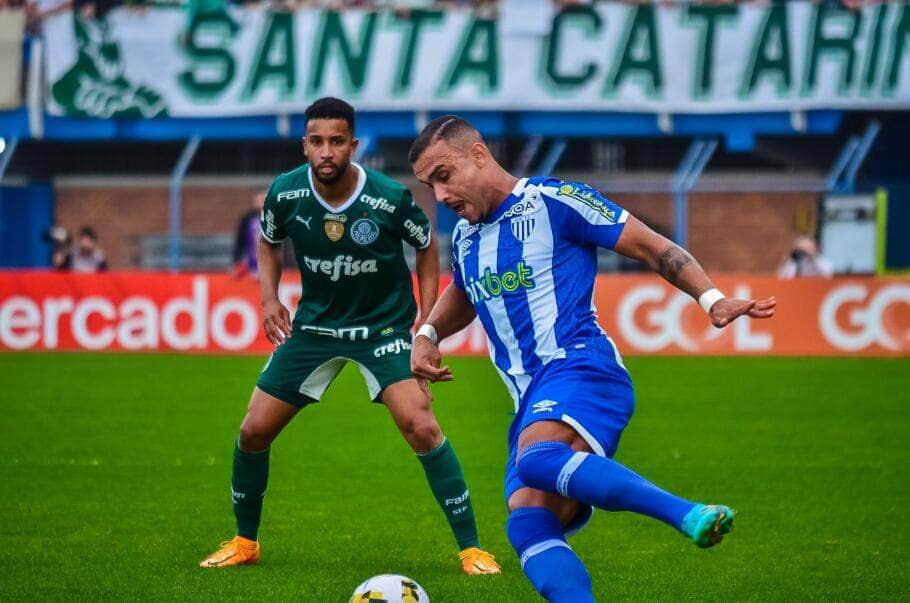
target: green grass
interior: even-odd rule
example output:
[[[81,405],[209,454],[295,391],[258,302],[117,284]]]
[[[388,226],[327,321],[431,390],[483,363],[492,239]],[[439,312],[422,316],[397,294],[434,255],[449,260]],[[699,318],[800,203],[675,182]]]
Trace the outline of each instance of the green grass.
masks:
[[[437,415],[465,466],[483,542],[504,563],[502,576],[462,576],[452,539],[415,460],[381,405],[369,404],[359,374],[348,367],[321,404],[304,410],[275,443],[262,534],[264,557],[259,567],[203,571],[196,564],[221,541],[234,535],[229,500],[230,452],[261,358],[151,355],[0,354],[0,572],[0,599],[167,599],[247,598],[345,602],[354,586],[370,575],[394,571],[417,579],[437,602],[536,600],[505,538],[501,485],[510,402],[486,359],[452,359],[456,382],[435,387]],[[740,511],[735,532],[719,547],[704,552],[664,525],[632,514],[598,513],[589,528],[571,540],[590,570],[598,599],[877,599],[910,597],[910,360],[632,358],[628,362],[637,387],[638,407],[616,458],[669,489],[700,500],[727,503]]]

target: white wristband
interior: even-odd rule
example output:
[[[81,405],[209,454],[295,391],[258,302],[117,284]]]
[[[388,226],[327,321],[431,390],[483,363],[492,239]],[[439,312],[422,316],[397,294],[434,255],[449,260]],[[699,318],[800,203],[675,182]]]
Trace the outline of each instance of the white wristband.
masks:
[[[438,342],[438,338],[437,333],[435,328],[432,324],[426,323],[420,327],[416,333],[415,337],[420,335],[427,337],[435,346]]]
[[[714,304],[718,301],[725,298],[725,296],[722,292],[715,288],[706,291],[699,297],[698,302],[705,312],[709,313]]]

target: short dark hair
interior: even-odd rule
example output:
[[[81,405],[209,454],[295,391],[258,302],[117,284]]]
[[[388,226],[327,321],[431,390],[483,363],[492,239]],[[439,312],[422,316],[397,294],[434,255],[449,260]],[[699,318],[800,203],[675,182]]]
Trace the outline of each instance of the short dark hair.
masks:
[[[97,241],[97,235],[93,228],[89,226],[83,226],[79,232],[79,237],[87,237],[93,240]]]
[[[412,144],[408,158],[412,166],[428,148],[440,140],[448,141],[463,136],[468,136],[480,139],[479,132],[467,121],[455,115],[450,114],[439,117],[428,123],[418,135]]]
[[[313,119],[344,119],[348,124],[352,135],[355,130],[355,110],[351,105],[343,100],[332,97],[323,97],[313,102],[305,111],[305,117],[307,122]]]

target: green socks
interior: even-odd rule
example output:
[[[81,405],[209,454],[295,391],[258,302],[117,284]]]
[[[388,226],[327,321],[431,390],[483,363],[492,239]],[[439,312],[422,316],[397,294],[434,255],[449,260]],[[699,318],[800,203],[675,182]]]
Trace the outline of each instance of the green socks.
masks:
[[[438,503],[442,509],[450,525],[460,549],[479,547],[477,532],[472,505],[459,461],[452,446],[447,439],[431,452],[417,455],[425,471],[429,485]]]
[[[240,449],[236,442],[233,455],[232,492],[232,505],[237,524],[237,534],[251,540],[256,540],[260,523],[263,500],[267,487],[269,464],[269,449],[258,452],[245,452]]]
[[[439,447],[425,454],[417,455],[425,471],[430,488],[446,516],[460,549],[479,546],[472,506],[459,461],[450,443],[446,439]],[[237,533],[245,538],[257,540],[263,501],[267,486],[269,465],[269,450],[258,452],[244,452],[236,443],[233,455],[232,504],[237,523]]]

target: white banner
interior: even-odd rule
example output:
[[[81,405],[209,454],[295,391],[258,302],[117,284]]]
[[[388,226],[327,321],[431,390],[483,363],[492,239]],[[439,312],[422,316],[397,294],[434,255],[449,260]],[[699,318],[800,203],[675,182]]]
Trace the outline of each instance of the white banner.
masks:
[[[218,116],[301,112],[315,97],[340,95],[362,110],[571,110],[681,112],[736,112],[850,108],[910,109],[910,6],[904,2],[870,3],[855,13],[827,3],[779,2],[708,6],[601,3],[569,9],[531,27],[506,14],[499,21],[484,19],[467,10],[435,11],[414,10],[406,15],[389,13],[302,11],[276,14],[260,8],[193,14],[177,9],[156,8],[144,14],[117,9],[102,20],[83,21],[65,13],[47,21],[49,108],[55,114],[99,116]]]

